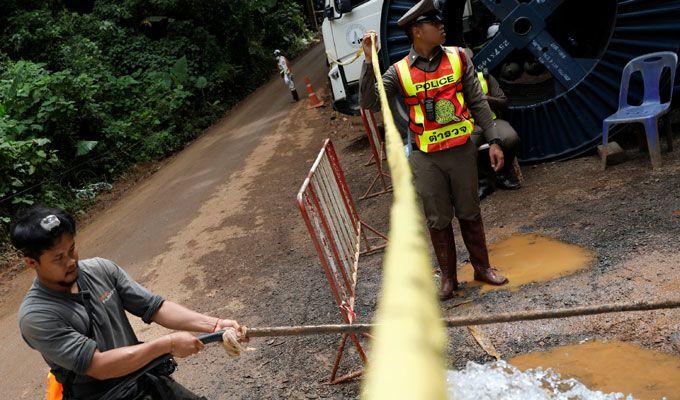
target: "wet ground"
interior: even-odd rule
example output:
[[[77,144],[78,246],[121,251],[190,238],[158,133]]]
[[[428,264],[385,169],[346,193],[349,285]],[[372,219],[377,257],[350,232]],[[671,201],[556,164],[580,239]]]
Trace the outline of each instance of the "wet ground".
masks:
[[[673,298],[680,296],[680,220],[676,212],[680,203],[680,158],[674,153],[664,153],[665,168],[652,171],[646,154],[631,149],[628,162],[600,171],[597,156],[588,156],[564,162],[522,167],[525,180],[523,189],[515,192],[500,191],[483,201],[482,207],[492,258],[496,266],[515,281],[510,287],[498,290],[469,283],[459,297],[442,305],[446,315],[481,315],[492,312],[539,310],[627,301]],[[506,359],[532,351],[539,351],[576,343],[586,339],[621,340],[678,357],[680,353],[680,310],[642,313],[616,314],[548,321],[486,326],[480,329]],[[340,119],[331,123],[338,131],[336,142],[347,143],[342,157],[353,191],[360,194],[367,186],[372,173],[371,167],[358,168],[369,156],[364,147],[368,145],[360,134],[351,134],[361,129],[357,121]],[[464,328],[449,330],[450,339],[448,359],[452,368],[463,368],[468,360],[483,362],[493,360],[477,344]],[[388,195],[360,202],[360,212],[369,223],[387,219]],[[360,296],[374,291],[377,286],[371,279],[380,261],[366,258],[360,269]],[[466,263],[467,254],[458,235],[457,240],[461,280],[470,281],[472,270]],[[670,392],[668,398],[680,398],[680,393]],[[375,303],[363,300],[370,310]]]
[[[489,245],[489,253],[490,261],[500,274],[506,276],[509,280],[508,285],[494,286],[473,281],[473,268],[468,262],[460,268],[460,280],[470,283],[469,287],[482,286],[480,293],[484,293],[496,290],[507,290],[516,291],[527,284],[549,282],[578,272],[593,265],[595,251],[536,234],[515,234]]]
[[[273,80],[181,153],[91,219],[78,238],[82,256],[111,257],[153,291],[210,314],[236,318],[252,327],[341,322],[318,260],[293,199],[325,137],[332,137],[355,198],[368,188],[376,167],[363,165],[371,157],[359,118],[337,117],[328,109],[307,110],[302,103],[292,104],[282,83]],[[524,186],[520,191],[495,193],[481,204],[488,236],[496,257],[515,258],[507,267],[518,272],[523,258],[538,265],[522,287],[492,291],[471,285],[455,299],[442,305],[445,315],[478,315],[498,312],[547,309],[614,302],[678,298],[680,282],[680,153],[664,154],[664,168],[652,171],[646,155],[633,153],[630,160],[601,172],[598,158],[589,156],[565,162],[523,167]],[[358,396],[360,381],[332,386],[326,384],[339,338],[330,336],[252,340],[257,351],[229,360],[219,346],[210,347],[196,357],[182,360],[175,379],[211,399],[351,398]],[[577,343],[585,339],[617,340],[676,356],[680,353],[680,310],[581,317],[568,319],[484,326],[480,329],[505,359],[528,353]],[[18,337],[15,312],[32,275],[24,271],[4,284],[10,287],[0,307],[0,371],[8,398],[38,398],[41,392],[47,367]],[[380,285],[382,253],[362,258],[359,267],[356,310],[361,322],[371,321]],[[464,328],[449,330],[448,360],[451,368],[463,368],[468,361],[492,361]],[[387,232],[391,194],[357,202],[364,221]],[[318,47],[299,59],[294,67],[299,75],[310,74],[318,90],[324,82],[322,52]],[[143,340],[164,332],[164,328],[134,323]],[[525,239],[525,253],[508,254],[507,243]],[[356,356],[350,352],[342,370],[356,367]],[[465,264],[467,253],[458,239],[459,265]]]
[[[657,351],[651,350],[629,343],[617,341],[607,342],[590,341],[582,343],[555,348],[548,351],[531,353],[510,359],[509,363],[523,370],[533,368],[548,366],[565,378],[576,378],[590,388],[596,388],[604,392],[619,392],[632,395],[636,399],[646,400],[661,399],[662,397],[675,398],[680,394],[680,357]]]

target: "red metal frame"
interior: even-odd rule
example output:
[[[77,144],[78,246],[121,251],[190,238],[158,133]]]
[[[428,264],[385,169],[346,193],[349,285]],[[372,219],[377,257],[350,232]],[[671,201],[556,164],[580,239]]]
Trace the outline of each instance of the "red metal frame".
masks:
[[[388,193],[392,191],[392,187],[386,182],[386,178],[390,180],[390,176],[383,167],[383,162],[385,154],[385,143],[380,137],[376,119],[374,113],[370,110],[360,108],[363,125],[371,147],[372,156],[367,165],[375,164],[377,169],[376,175],[365,193],[358,199],[362,200]],[[379,180],[382,185],[382,190],[373,191]]]
[[[343,322],[351,325],[356,319],[354,310],[358,263],[360,255],[377,251],[385,247],[386,243],[371,246],[371,240],[380,240],[386,242],[387,237],[361,220],[349,190],[336,153],[330,139],[326,139],[320,152],[312,166],[297,196],[297,202],[315,248],[318,254],[334,299],[339,307]],[[348,338],[352,341],[362,361],[366,364],[366,355],[356,334],[343,334],[338,348],[329,383],[335,384],[361,375],[362,371],[356,371],[341,377],[336,377]],[[377,237],[367,237],[366,230],[373,232]],[[367,250],[361,251],[363,241]]]
[[[365,109],[359,109],[362,111],[370,112],[373,116],[372,120],[375,124],[366,126],[366,122],[362,117],[362,122],[364,125],[364,129],[368,137],[371,133],[369,130],[371,125],[376,127],[376,132],[378,132],[377,126],[377,122],[375,122],[375,115],[372,111]],[[377,140],[380,144],[381,161],[386,161],[386,154],[385,141],[377,134]],[[369,160],[363,166],[369,166],[375,164],[375,160],[377,152],[372,151]],[[372,142],[375,143],[375,141]]]

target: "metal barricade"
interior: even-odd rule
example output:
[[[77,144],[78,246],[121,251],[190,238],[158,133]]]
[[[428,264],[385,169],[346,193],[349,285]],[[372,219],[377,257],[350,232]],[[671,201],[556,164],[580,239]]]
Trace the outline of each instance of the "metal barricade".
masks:
[[[387,183],[386,179],[390,179],[390,176],[383,167],[386,154],[384,141],[380,137],[375,115],[371,110],[361,108],[361,115],[365,131],[370,144],[372,155],[365,166],[376,164],[377,172],[371,184],[363,195],[358,199],[362,200],[384,194],[392,191],[392,187]],[[382,189],[376,192],[372,192],[378,182],[382,184]]]
[[[355,292],[359,259],[360,255],[374,252],[385,247],[387,237],[372,227],[361,221],[350,193],[336,153],[330,139],[325,139],[323,146],[297,196],[297,202],[323,267],[333,295],[345,323],[351,324],[356,320],[355,307]],[[331,374],[330,383],[338,383],[361,375],[362,371],[354,372],[338,378],[336,376],[348,337],[353,343],[364,364],[366,360],[365,353],[356,334],[343,334]],[[374,233],[377,237],[367,237],[366,230]],[[376,245],[371,244],[375,239],[383,242]],[[365,248],[362,252],[362,242]]]

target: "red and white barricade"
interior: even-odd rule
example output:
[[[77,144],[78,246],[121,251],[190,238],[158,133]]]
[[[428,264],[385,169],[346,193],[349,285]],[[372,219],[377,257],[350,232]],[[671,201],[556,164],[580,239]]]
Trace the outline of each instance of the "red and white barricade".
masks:
[[[391,178],[384,168],[385,152],[385,141],[380,137],[378,127],[374,113],[370,110],[361,108],[361,115],[365,131],[370,144],[372,155],[368,162],[364,166],[368,166],[372,164],[376,164],[377,172],[371,184],[364,194],[359,199],[361,200],[387,193],[392,191],[391,185],[387,184],[387,179]],[[374,191],[373,190],[378,182],[381,182],[382,190]]]
[[[355,291],[357,280],[358,263],[360,255],[374,252],[385,247],[387,237],[372,227],[361,221],[350,193],[336,153],[330,139],[326,139],[321,150],[297,196],[297,202],[323,267],[334,298],[339,308],[343,321],[350,325],[356,320],[355,307]],[[356,334],[343,334],[337,353],[331,374],[330,383],[338,383],[361,375],[361,370],[336,378],[337,373],[348,337],[352,341],[362,361],[366,363],[366,356],[359,339]],[[368,238],[367,230],[378,236]],[[370,243],[375,240],[382,241],[377,246]],[[361,251],[363,242],[365,249]]]

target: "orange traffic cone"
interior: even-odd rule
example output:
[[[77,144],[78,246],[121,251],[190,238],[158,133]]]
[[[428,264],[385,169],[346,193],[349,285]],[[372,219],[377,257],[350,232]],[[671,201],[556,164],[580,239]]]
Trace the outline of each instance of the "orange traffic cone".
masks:
[[[308,108],[316,108],[324,106],[324,102],[320,100],[314,91],[312,87],[311,82],[308,76],[305,76],[306,89],[308,94],[309,103]]]

